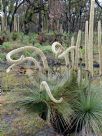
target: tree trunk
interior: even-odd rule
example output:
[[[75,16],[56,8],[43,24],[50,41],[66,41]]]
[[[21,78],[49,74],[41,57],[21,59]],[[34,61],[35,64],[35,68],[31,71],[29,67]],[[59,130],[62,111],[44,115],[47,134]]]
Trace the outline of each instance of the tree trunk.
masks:
[[[42,16],[42,12],[43,11],[39,10],[39,17],[38,26],[39,24],[38,28],[38,32],[41,32],[42,30],[42,19],[43,21]],[[40,0],[39,3],[42,8],[43,2],[43,0]]]

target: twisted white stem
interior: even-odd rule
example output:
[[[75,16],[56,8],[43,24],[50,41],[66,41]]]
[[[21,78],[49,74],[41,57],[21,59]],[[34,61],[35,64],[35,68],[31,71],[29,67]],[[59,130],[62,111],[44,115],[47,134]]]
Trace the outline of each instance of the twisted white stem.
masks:
[[[42,81],[40,87],[41,90],[44,90],[45,88],[47,95],[48,93],[49,98],[55,103],[61,103],[63,100],[62,96],[59,100],[56,100],[53,96],[49,87],[46,81]]]
[[[54,42],[52,45],[52,51],[57,57],[58,55],[58,54],[62,53],[64,51],[64,47],[58,42]]]
[[[13,68],[14,67],[17,65],[13,64],[7,68],[6,73],[9,73]]]
[[[58,54],[59,55],[66,50],[64,48],[59,42],[54,42],[52,45],[52,51],[58,58]],[[69,64],[69,57],[67,53],[64,57],[66,65],[67,67]]]
[[[63,53],[58,56],[58,58],[62,58],[66,56],[66,54],[67,54],[71,51],[76,49],[76,46],[72,46],[68,48],[63,52]]]
[[[26,47],[21,47],[13,50],[6,55],[6,58],[9,63],[20,63],[25,59],[23,55],[18,59],[16,60],[14,60],[10,57],[13,55],[22,51],[26,50],[30,50],[34,51],[39,55],[40,55],[41,58],[43,63],[44,69],[45,70],[49,71],[48,70],[48,65],[46,57],[44,54],[39,48],[31,46],[24,46]],[[32,60],[31,59],[31,61],[32,61]]]

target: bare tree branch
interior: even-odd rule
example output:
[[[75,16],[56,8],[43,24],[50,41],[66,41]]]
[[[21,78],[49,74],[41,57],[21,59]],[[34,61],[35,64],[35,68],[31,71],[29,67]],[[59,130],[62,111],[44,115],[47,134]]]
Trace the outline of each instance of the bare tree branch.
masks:
[[[95,1],[99,8],[100,7],[102,10],[102,6],[101,6],[99,1],[97,0],[95,0]]]

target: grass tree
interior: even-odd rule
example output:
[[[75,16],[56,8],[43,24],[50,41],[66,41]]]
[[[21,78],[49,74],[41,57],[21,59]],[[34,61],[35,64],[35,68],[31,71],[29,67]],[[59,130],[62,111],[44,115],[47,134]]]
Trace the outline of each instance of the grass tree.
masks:
[[[60,76],[62,77],[61,78],[56,75],[55,75],[50,78],[49,79],[46,75],[44,76],[37,77],[39,78],[39,82],[35,81],[39,84],[35,84],[33,88],[27,88],[27,92],[25,93],[20,91],[20,96],[19,93],[19,89],[16,95],[15,105],[17,103],[18,103],[26,108],[34,113],[37,113],[44,121],[49,120],[55,130],[58,134],[62,134],[63,136],[67,136],[72,134],[77,135],[89,136],[90,135],[95,136],[93,135],[99,136],[101,135],[102,121],[102,88],[98,86],[93,86],[89,81],[84,79],[79,84],[77,79],[77,75],[76,71],[72,71],[71,74],[70,78],[67,78],[65,74]],[[14,50],[8,53],[6,57],[8,62],[15,64],[15,65],[25,61],[26,59],[32,61],[37,65],[36,63],[38,63],[34,59],[22,56],[18,60],[14,60],[10,57],[22,51],[27,50],[31,50],[40,55],[43,63],[44,69],[44,70],[48,70],[48,67],[47,60],[43,52],[37,48],[32,46],[26,46]],[[75,50],[77,46],[71,46],[61,53],[58,57],[63,57],[70,52]],[[16,92],[10,92],[13,93],[12,98],[12,100]],[[31,80],[37,80],[32,78]],[[18,92],[18,96],[17,98],[17,94]]]
[[[101,106],[100,104],[102,103],[101,96],[101,87],[100,89],[97,85],[97,87],[91,85],[89,88],[87,85],[87,87],[81,90],[81,94],[80,92],[77,100],[76,98],[76,102],[72,104],[74,106],[72,106],[73,108],[72,109],[74,110],[75,114],[73,117],[77,123],[76,130],[79,130],[77,129],[82,128],[80,132],[81,134],[81,135],[85,136],[89,136],[90,135],[95,136],[93,135],[100,136],[101,134],[101,130],[102,124],[101,120],[102,114],[101,110],[102,112]]]
[[[83,80],[80,85],[78,85],[77,80],[77,73],[73,72],[70,79],[66,79],[63,75],[62,79],[51,81],[53,80],[47,81],[47,78],[46,81],[42,80],[38,87],[34,87],[33,89],[28,89],[28,93],[23,95],[23,91],[22,93],[23,99],[17,98],[16,103],[20,104],[20,106],[24,106],[27,110],[31,112],[36,113],[44,120],[46,121],[50,121],[51,124],[55,130],[58,134],[62,134],[63,136],[67,136],[72,134],[80,136],[81,135],[86,136],[90,136],[88,135],[95,136],[93,135],[99,136],[101,135],[102,121],[102,94],[101,87],[97,86],[90,85],[88,81]],[[14,93],[12,97],[14,97]]]
[[[50,81],[46,79],[46,81],[42,80],[38,88],[37,86],[32,89],[29,89],[27,93],[28,94],[26,94],[22,92],[23,99],[20,99],[20,97],[17,99],[15,104],[17,103],[21,105],[19,106],[23,106],[26,107],[29,111],[34,113],[38,113],[38,114],[42,119],[46,121],[46,120],[50,121],[50,122],[56,131],[57,132],[60,134],[64,134],[65,132],[66,127],[70,124],[68,123],[67,125],[67,118],[71,116],[73,112],[73,111],[70,106],[68,102],[67,101],[67,96],[69,99],[70,97],[69,102],[71,99],[70,91],[75,90],[73,89],[78,88],[75,78],[71,79],[67,81],[66,82],[66,78],[63,76],[61,77],[64,79],[52,80],[54,81],[50,80]],[[15,94],[17,95],[14,91],[13,98]],[[69,129],[66,133],[68,134],[69,133]],[[66,91],[69,90],[69,92]],[[19,90],[18,93],[19,95]]]
[[[101,35],[101,21],[98,21],[98,45],[99,59],[99,63],[100,67],[99,70],[99,74],[102,75],[102,48]]]

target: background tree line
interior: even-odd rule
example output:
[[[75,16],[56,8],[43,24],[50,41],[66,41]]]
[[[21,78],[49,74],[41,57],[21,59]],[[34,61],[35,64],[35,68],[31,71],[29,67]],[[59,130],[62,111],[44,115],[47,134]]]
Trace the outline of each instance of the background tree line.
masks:
[[[31,32],[41,32],[45,31],[49,32],[50,30],[60,32],[77,32],[79,29],[84,30],[85,26],[85,21],[89,19],[90,1],[91,0],[2,0],[0,6],[1,10],[7,18],[7,22],[9,30],[13,32],[14,17],[19,15],[20,19],[20,30],[26,33]],[[96,0],[95,13],[95,30],[97,27],[97,23],[99,19],[102,20],[102,8],[100,2],[97,0]]]

